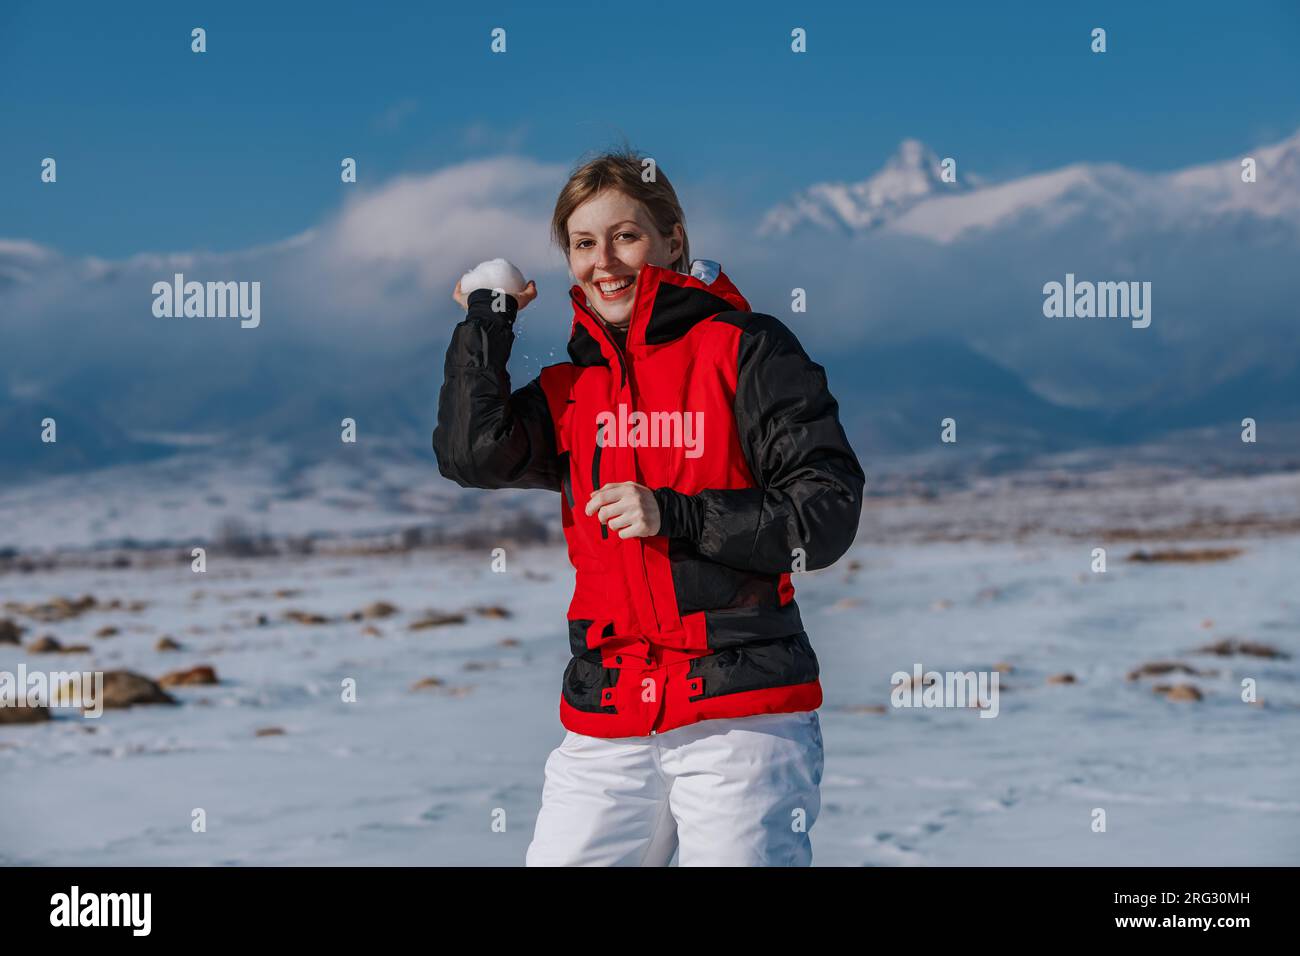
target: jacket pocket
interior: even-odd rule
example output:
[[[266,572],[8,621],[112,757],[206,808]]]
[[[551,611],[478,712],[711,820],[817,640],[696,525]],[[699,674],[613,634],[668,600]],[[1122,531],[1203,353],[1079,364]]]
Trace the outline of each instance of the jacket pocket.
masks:
[[[614,688],[617,684],[621,668],[608,668],[603,665],[599,649],[572,657],[563,675],[562,694],[567,703],[576,710],[591,713],[616,713],[617,709],[613,703]]]
[[[780,606],[779,576],[734,568],[706,558],[688,541],[678,538],[669,538],[668,554],[679,614],[684,616],[695,612],[737,608],[764,608],[775,609]],[[770,634],[766,636],[784,636],[802,629],[797,625],[779,634]]]
[[[808,683],[819,678],[819,663],[806,633],[801,632],[792,636],[774,640],[760,641],[730,648],[693,660],[686,676],[692,690],[687,699],[692,701],[751,691]]]

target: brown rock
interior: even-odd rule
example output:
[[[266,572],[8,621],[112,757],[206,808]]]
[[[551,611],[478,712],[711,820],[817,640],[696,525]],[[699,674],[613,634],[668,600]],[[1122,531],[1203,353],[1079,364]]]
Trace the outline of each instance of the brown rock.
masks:
[[[54,636],[46,634],[42,636],[28,645],[27,650],[32,653],[58,653],[64,650],[63,646]]]
[[[329,619],[321,615],[310,612],[298,610],[292,610],[285,612],[284,616],[288,619],[304,625],[320,625],[329,623]]]
[[[1049,684],[1073,684],[1077,683],[1075,676],[1071,673],[1066,672],[1049,676],[1046,681]]]
[[[199,665],[194,667],[167,673],[160,678],[159,683],[161,687],[202,685],[211,685],[219,683],[214,669],[208,665]]]
[[[1266,658],[1289,659],[1289,655],[1274,647],[1259,642],[1243,641],[1238,644],[1238,653],[1249,656],[1253,656]]]
[[[441,678],[435,677],[426,677],[414,683],[410,689],[413,691],[444,686],[444,682]]]
[[[1211,644],[1203,645],[1195,650],[1199,653],[1208,653],[1225,656],[1243,655],[1274,659],[1289,659],[1289,655],[1274,647],[1260,642],[1246,641],[1230,638],[1226,638]]]
[[[512,637],[507,637],[502,639],[498,643],[498,645],[504,647],[515,647],[520,646],[521,642],[517,639]]]
[[[0,619],[0,644],[21,644],[20,638],[25,629],[19,626],[16,622],[9,618]]]
[[[7,608],[45,622],[54,622],[77,616],[96,606],[96,600],[88,594],[74,601],[59,595],[46,604],[23,604],[16,602],[6,603]]]
[[[1153,676],[1174,673],[1180,673],[1195,676],[1212,676],[1209,672],[1203,673],[1181,662],[1167,661],[1145,662],[1127,674],[1127,680],[1134,681],[1144,676]]]
[[[106,638],[118,635],[120,633],[118,628],[114,626],[103,626],[95,632],[94,636],[98,638]]]
[[[158,639],[155,645],[155,650],[160,652],[181,650],[182,646],[172,638],[166,635]]]
[[[423,618],[412,623],[408,626],[408,630],[418,630],[454,624],[462,624],[466,622],[466,618],[464,614],[436,612],[430,611]]]
[[[1168,549],[1153,551],[1138,550],[1127,556],[1129,561],[1154,563],[1153,562],[1193,563],[1211,562],[1231,559],[1243,553],[1243,548],[1203,548],[1201,549]]]
[[[999,662],[993,665],[992,670],[1001,673],[1014,673],[1014,667],[1010,663],[1004,662]]]
[[[383,601],[377,601],[358,611],[354,612],[349,616],[352,620],[375,619],[385,618],[397,613],[399,609],[393,604]]]
[[[256,728],[255,735],[257,737],[284,735],[285,733],[283,728],[271,726],[273,727]]]
[[[36,723],[46,721],[50,719],[48,707],[42,705],[32,706],[14,706],[0,704],[0,725]]]
[[[1153,688],[1154,692],[1163,694],[1167,700],[1176,701],[1199,701],[1204,697],[1196,686],[1188,684],[1179,684],[1177,685],[1157,685]]]
[[[494,605],[488,606],[481,606],[474,608],[474,611],[481,616],[490,618],[505,619],[512,616],[510,611],[503,607]]]
[[[103,707],[108,708],[124,708],[136,705],[155,704],[177,704],[176,699],[164,691],[158,683],[143,675],[125,670],[104,671],[103,698]]]

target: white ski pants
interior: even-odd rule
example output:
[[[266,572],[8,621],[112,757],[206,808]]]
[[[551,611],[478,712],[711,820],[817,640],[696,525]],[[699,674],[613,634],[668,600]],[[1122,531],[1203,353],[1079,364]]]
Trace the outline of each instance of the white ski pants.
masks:
[[[820,785],[824,761],[819,715],[814,711],[706,720],[647,737],[594,738],[569,731],[546,762],[542,805],[526,858],[527,866],[667,866],[677,850],[679,866],[806,866],[811,864],[810,830],[820,810]]]

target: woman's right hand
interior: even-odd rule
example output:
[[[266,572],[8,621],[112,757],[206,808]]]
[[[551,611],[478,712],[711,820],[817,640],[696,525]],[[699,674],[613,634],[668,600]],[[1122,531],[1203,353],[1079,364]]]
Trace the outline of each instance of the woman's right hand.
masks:
[[[529,280],[524,289],[518,293],[511,293],[517,301],[520,311],[537,296],[537,290],[534,281]],[[453,292],[453,298],[463,309],[468,310],[468,296],[461,291],[459,278]]]

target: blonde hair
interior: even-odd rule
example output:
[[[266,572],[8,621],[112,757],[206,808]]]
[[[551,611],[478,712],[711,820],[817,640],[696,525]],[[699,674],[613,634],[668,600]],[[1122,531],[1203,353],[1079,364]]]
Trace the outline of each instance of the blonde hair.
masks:
[[[690,259],[684,214],[672,184],[656,163],[654,179],[648,182],[643,179],[644,161],[648,158],[627,146],[598,155],[576,168],[560,192],[554,210],[551,229],[554,240],[568,259],[569,249],[568,220],[574,211],[585,202],[606,189],[613,189],[640,203],[646,210],[657,231],[666,238],[672,236],[674,224],[681,224],[683,241],[680,257],[669,267],[679,272],[689,271]]]

